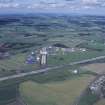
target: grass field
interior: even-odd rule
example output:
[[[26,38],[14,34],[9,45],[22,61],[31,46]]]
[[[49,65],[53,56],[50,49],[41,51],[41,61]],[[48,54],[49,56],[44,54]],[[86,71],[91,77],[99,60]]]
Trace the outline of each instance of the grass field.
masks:
[[[73,62],[79,61],[87,59],[89,59],[100,56],[104,55],[104,52],[92,51],[88,51],[84,52],[78,52],[66,53],[65,55],[61,54],[63,53],[55,55],[48,58],[48,63],[49,65],[53,65],[66,64]]]
[[[55,56],[49,56],[48,59],[48,64],[51,65],[66,64],[72,62],[78,61],[91,58],[96,57],[102,55],[102,53],[95,51],[91,51],[93,52],[76,52],[63,55],[64,54],[58,54]],[[8,59],[0,60],[0,71],[3,70],[8,70],[6,71],[10,70],[14,70],[24,67],[32,69],[34,66],[34,69],[36,65],[35,64],[31,65],[25,63],[25,61],[27,57],[28,54],[27,53],[21,54],[23,53],[18,53],[20,54],[17,54]]]
[[[26,53],[23,54],[21,53],[14,55],[7,59],[0,60],[0,76],[4,76],[13,74],[17,72],[24,72],[22,71],[26,72],[24,71],[30,71],[34,70],[39,66],[36,64],[26,64],[26,61],[25,63],[28,54]]]
[[[20,70],[25,71],[23,70],[28,71],[34,70],[39,66],[36,64],[26,64],[25,61],[28,55],[27,53],[18,53],[20,54],[12,55],[10,58],[6,59],[0,60],[0,77],[2,74],[5,75],[11,74],[16,72],[16,70]],[[48,59],[48,65],[55,65],[53,66],[64,64],[69,64],[69,63],[83,60],[96,57],[99,56],[104,55],[104,53],[103,52],[93,51],[90,52],[88,51],[84,52],[81,52],[67,53],[64,55],[61,53],[56,54],[58,55],[53,56],[49,56]]]
[[[71,80],[67,80],[59,82],[48,83],[44,84],[40,84],[30,81],[24,83],[20,85],[20,92],[24,99],[24,101],[30,105],[71,105],[74,101],[81,93],[87,86],[89,83],[93,78],[92,76],[86,75],[85,76],[81,76],[77,78]]]
[[[26,54],[19,54],[15,55],[10,57],[12,58],[1,60],[0,61],[0,69],[11,70],[13,70],[20,67],[25,65],[25,60]]]

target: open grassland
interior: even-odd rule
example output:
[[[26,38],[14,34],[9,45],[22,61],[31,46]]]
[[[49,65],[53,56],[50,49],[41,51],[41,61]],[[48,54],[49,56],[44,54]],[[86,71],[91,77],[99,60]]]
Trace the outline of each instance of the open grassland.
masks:
[[[4,76],[16,73],[17,72],[24,72],[34,70],[39,66],[36,64],[28,64],[26,63],[27,53],[22,53],[24,54],[20,53],[15,55],[14,55],[7,59],[0,60],[0,76],[3,76],[4,74]]]
[[[30,105],[71,105],[73,102],[81,93],[87,86],[89,83],[93,78],[92,76],[86,75],[84,76],[82,76],[71,80],[67,80],[59,82],[48,83],[44,84],[39,84],[31,81],[27,82],[24,83],[20,85],[20,92],[22,96],[24,99],[24,101]]]
[[[105,63],[96,63],[94,64],[90,64],[86,66],[85,66],[81,68],[87,70],[98,73],[99,74],[105,73]]]
[[[25,60],[26,54],[19,54],[15,55],[10,57],[10,58],[2,60],[0,60],[0,69],[11,70],[13,70],[22,66],[25,65]]]
[[[52,56],[48,58],[48,63],[49,65],[53,65],[66,64],[79,61],[93,58],[104,55],[104,52],[92,51],[88,51],[84,52],[75,52],[67,53],[63,55],[62,53],[58,53],[57,55]]]
[[[103,99],[101,100],[95,104],[93,105],[105,105],[105,99]]]
[[[48,64],[51,65],[65,64],[78,61],[86,59],[93,58],[98,56],[102,56],[100,55],[104,54],[96,51],[88,52],[89,51],[85,52],[79,52],[69,53],[64,55],[61,53],[56,54],[58,55],[53,56],[49,56],[48,59]],[[0,71],[4,70],[9,71],[7,70],[12,70],[21,69],[23,67],[32,69],[32,68],[36,66],[35,64],[26,64],[25,62],[28,55],[27,53],[20,53],[15,55],[14,55],[7,59],[0,60]]]

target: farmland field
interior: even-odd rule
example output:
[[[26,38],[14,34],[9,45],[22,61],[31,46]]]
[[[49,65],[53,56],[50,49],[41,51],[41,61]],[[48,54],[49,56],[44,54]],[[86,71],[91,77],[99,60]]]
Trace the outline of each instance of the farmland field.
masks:
[[[104,55],[104,52],[92,51],[87,51],[85,52],[73,52],[68,54],[62,55],[64,54],[59,54],[52,56],[48,58],[48,64],[51,65],[57,65],[64,64],[68,64],[72,62],[80,61],[93,58]]]
[[[52,104],[57,105],[72,105],[73,102],[81,93],[87,86],[89,83],[93,78],[92,76],[86,75],[85,76],[79,77],[75,79],[71,80],[67,80],[59,82],[52,83],[40,84],[30,81],[26,82],[22,84],[21,84],[20,88],[20,92],[23,97],[25,102],[26,102],[30,105],[36,105],[34,104],[41,105],[54,105]]]
[[[105,72],[105,63],[97,63],[93,64],[90,64],[81,68],[88,70],[95,72],[99,74],[101,74]]]
[[[0,60],[0,76],[1,76],[5,75],[3,76],[10,75],[11,75],[17,72],[19,72],[26,71],[24,72],[34,70],[39,66],[35,64],[28,64],[26,63],[26,59],[28,54],[26,53],[22,54],[21,53],[11,56],[11,58]]]

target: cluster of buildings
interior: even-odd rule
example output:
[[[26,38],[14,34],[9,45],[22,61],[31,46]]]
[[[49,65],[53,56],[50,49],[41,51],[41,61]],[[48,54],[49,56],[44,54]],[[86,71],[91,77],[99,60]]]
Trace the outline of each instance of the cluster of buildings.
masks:
[[[53,55],[57,55],[55,54],[60,51],[62,52],[62,54],[76,52],[84,52],[88,50],[85,48],[68,48],[60,47],[50,46],[46,49],[48,50],[49,54]]]
[[[92,93],[95,94],[96,94],[101,97],[105,97],[105,75],[103,75],[101,76],[94,81],[89,87]]]
[[[26,63],[30,64],[35,63],[39,63],[41,65],[46,65],[47,63],[47,57],[49,56],[56,55],[59,53],[57,52],[62,52],[62,54],[64,54],[74,52],[79,52],[77,51],[81,52],[79,51],[84,52],[87,50],[84,48],[68,48],[64,47],[66,48],[63,47],[49,46],[46,47],[44,47],[40,49],[35,52],[31,52],[31,53],[28,57],[26,61]]]
[[[27,58],[26,63],[29,64],[39,63],[41,65],[46,65],[47,63],[47,57],[48,53],[46,48],[45,47],[40,50],[38,51],[40,52],[35,53],[37,52],[31,52],[31,53]]]

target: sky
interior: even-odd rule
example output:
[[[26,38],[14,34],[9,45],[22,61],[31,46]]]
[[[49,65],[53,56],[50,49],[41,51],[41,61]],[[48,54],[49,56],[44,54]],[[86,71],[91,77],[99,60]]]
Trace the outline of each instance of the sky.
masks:
[[[88,14],[94,14],[105,15],[105,0],[0,0],[0,13],[25,13],[29,12],[34,13],[38,12],[55,13],[78,13],[83,14],[81,13]]]

